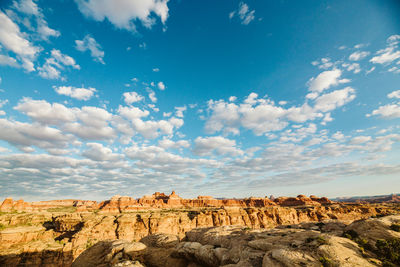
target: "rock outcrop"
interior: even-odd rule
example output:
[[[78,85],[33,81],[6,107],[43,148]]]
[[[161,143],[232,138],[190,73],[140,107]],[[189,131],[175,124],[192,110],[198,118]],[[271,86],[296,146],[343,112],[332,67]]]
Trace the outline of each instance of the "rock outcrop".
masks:
[[[326,223],[324,227],[333,233],[341,235],[343,231],[343,227],[355,220],[364,219],[374,216],[381,216],[399,213],[398,205],[366,205],[323,204],[315,206],[282,207],[277,205],[259,208],[243,208],[239,207],[176,209],[143,210],[131,212],[108,212],[96,210],[92,212],[61,212],[57,210],[52,212],[16,213],[5,213],[0,215],[0,266],[17,266],[23,262],[35,262],[36,266],[70,266],[73,260],[81,254],[84,250],[101,241],[118,239],[130,242],[136,242],[140,240],[154,251],[155,255],[167,259],[172,251],[164,249],[169,246],[176,246],[179,241],[188,236],[188,232],[198,228],[228,226],[236,226],[262,230],[269,229],[279,226],[306,223],[326,222],[340,220],[341,223],[332,224]],[[123,202],[119,196],[112,201],[123,207],[131,200],[126,198]],[[147,261],[157,261],[154,257],[144,256]]]
[[[120,241],[101,241],[81,254],[73,263],[72,267],[95,266],[129,266],[180,267],[188,266],[197,267],[201,266],[216,267],[274,267],[327,266],[364,267],[381,266],[383,260],[387,266],[396,266],[398,259],[388,259],[373,247],[344,236],[350,230],[363,236],[372,243],[377,242],[377,232],[381,239],[393,240],[400,239],[400,233],[391,230],[391,225],[400,223],[400,215],[376,219],[368,219],[354,222],[348,225],[336,220],[323,223],[305,223],[271,229],[250,229],[238,226],[225,226],[205,228],[197,228],[187,232],[184,239],[180,241],[177,236],[163,234],[149,235],[138,242]],[[392,251],[398,254],[400,251]]]
[[[74,199],[30,202],[26,202],[22,199],[15,201],[11,198],[6,198],[0,206],[0,211],[5,212],[33,212],[44,211],[51,209],[74,208],[77,212],[98,211],[105,213],[114,213],[129,212],[153,209],[171,209],[194,208],[209,208],[234,207],[247,208],[254,207],[258,208],[276,206],[300,206],[305,205],[314,206],[332,204],[332,201],[324,197],[320,198],[313,196],[307,197],[303,195],[296,197],[282,197],[270,199],[266,197],[262,198],[253,197],[241,199],[216,199],[210,196],[199,196],[195,199],[186,199],[179,197],[174,191],[169,195],[157,192],[152,195],[137,199],[127,196],[114,196],[109,200],[103,201],[99,203],[95,201],[85,200],[72,200]]]

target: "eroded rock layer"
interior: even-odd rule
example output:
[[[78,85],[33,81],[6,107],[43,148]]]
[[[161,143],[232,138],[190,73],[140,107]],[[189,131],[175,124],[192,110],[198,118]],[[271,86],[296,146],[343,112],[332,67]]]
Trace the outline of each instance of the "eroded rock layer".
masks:
[[[137,199],[127,196],[115,196],[108,200],[100,202],[83,200],[73,200],[69,199],[65,200],[40,201],[36,202],[26,202],[22,199],[15,201],[11,198],[6,198],[0,206],[0,211],[5,212],[10,212],[14,211],[19,212],[26,211],[24,212],[43,211],[53,208],[69,207],[73,207],[80,211],[92,211],[97,210],[108,213],[112,212],[115,213],[153,209],[184,208],[235,207],[266,207],[279,205],[280,206],[289,206],[308,205],[315,206],[333,203],[325,197],[320,198],[313,196],[308,197],[304,195],[300,195],[296,197],[262,198],[256,198],[254,197],[242,199],[216,199],[210,196],[199,196],[195,199],[184,199],[180,197],[173,191],[169,196],[163,193],[157,192],[152,195]]]
[[[195,229],[209,227],[232,226],[246,227],[246,229],[271,229],[280,225],[289,225],[310,222],[325,222],[341,220],[340,224],[345,225],[355,220],[364,219],[374,216],[382,216],[400,213],[397,205],[377,205],[341,204],[327,203],[312,206],[308,205],[285,207],[276,204],[270,206],[245,208],[238,206],[226,206],[222,208],[188,208],[136,210],[129,212],[121,208],[116,214],[113,209],[105,210],[97,209],[91,212],[67,212],[59,210],[51,212],[17,213],[5,213],[0,215],[0,266],[71,266],[72,262],[85,250],[100,241],[117,239],[129,242],[136,242],[154,234],[166,234],[175,236],[177,242],[184,238],[189,238],[187,233]],[[158,266],[148,262],[155,260],[143,255],[147,258],[146,262],[138,260],[137,264],[146,264],[146,266]],[[129,198],[122,201],[118,197],[119,208],[124,206],[124,201],[130,202]],[[166,253],[159,253],[160,257]],[[150,241],[145,245],[150,246]]]

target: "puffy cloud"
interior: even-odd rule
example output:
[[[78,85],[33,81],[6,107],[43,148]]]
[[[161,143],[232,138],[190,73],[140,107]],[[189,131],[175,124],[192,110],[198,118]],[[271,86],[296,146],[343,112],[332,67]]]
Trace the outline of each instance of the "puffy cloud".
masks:
[[[187,107],[185,106],[181,107],[175,107],[176,112],[175,113],[176,116],[180,118],[183,118],[184,117],[183,112],[187,110]]]
[[[190,143],[189,142],[185,140],[173,141],[171,139],[163,138],[158,142],[159,146],[165,149],[174,148],[174,149],[183,148],[181,147],[186,148],[190,147]]]
[[[109,122],[113,116],[107,110],[97,107],[85,106],[80,109],[78,108],[68,108],[61,104],[57,103],[51,104],[43,100],[33,100],[29,98],[25,98],[13,109],[15,109],[27,115],[36,122],[46,125],[58,125],[63,132],[71,133],[82,139],[91,140],[108,140],[114,138],[116,134],[113,128],[109,127]]]
[[[139,118],[148,116],[150,114],[149,111],[145,110],[142,110],[136,107],[131,107],[119,106],[118,111],[119,114],[130,120],[133,120]]]
[[[328,69],[335,65],[333,64],[335,63],[331,62],[331,59],[329,58],[321,58],[321,60],[319,61],[313,61],[311,64],[314,66],[318,66],[318,68],[323,69]]]
[[[161,80],[160,83],[159,81],[157,85],[160,90],[165,90],[166,86],[165,85]]]
[[[118,28],[132,31],[136,31],[135,21],[139,20],[145,27],[150,28],[155,24],[155,20],[152,14],[154,14],[159,17],[164,24],[168,17],[169,10],[167,4],[169,0],[102,0],[98,1],[94,0],[75,0],[78,5],[79,9],[84,15],[97,21],[102,21],[105,19],[109,20],[112,24]]]
[[[0,140],[3,140],[21,149],[28,148],[32,151],[31,146],[36,146],[44,149],[62,147],[67,147],[69,143],[73,140],[72,136],[63,134],[60,130],[46,126],[38,124],[34,124],[24,123],[16,121],[10,121],[6,119],[0,119],[0,126],[2,130],[0,133]]]
[[[360,65],[357,63],[353,63],[349,64],[345,63],[341,65],[347,69],[347,71],[351,71],[356,74],[357,72],[358,74],[361,70]]]
[[[255,19],[255,10],[250,10],[248,5],[246,3],[242,2],[240,2],[237,10],[233,11],[229,14],[229,18],[231,19],[236,16],[237,16],[240,18],[241,22],[241,24],[246,25],[247,25],[252,21]]]
[[[28,71],[34,71],[33,63],[32,62],[35,58],[40,50],[40,49],[29,42],[20,31],[18,25],[13,22],[6,14],[0,11],[0,25],[2,25],[0,28],[0,42],[7,50],[11,51],[17,55],[23,62],[23,67]]]
[[[5,55],[0,55],[0,65],[2,65],[14,67],[19,67],[19,64],[18,64],[16,59]]]
[[[93,96],[96,91],[96,89],[94,88],[88,87],[90,88],[78,88],[70,86],[58,86],[60,87],[53,86],[54,89],[58,94],[63,95],[69,96],[76,99],[81,100],[87,101],[88,100]]]
[[[19,111],[25,114],[35,121],[44,124],[55,125],[67,122],[71,122],[76,119],[76,115],[74,111],[68,108],[61,104],[57,103],[51,104],[46,101],[42,100],[34,100],[30,98],[23,98],[14,109]]]
[[[153,103],[157,102],[157,97],[155,96],[155,92],[151,90],[150,89],[148,96]]]
[[[142,96],[135,92],[125,92],[124,94],[123,92],[124,101],[126,104],[130,104],[141,101],[144,99],[143,96]]]
[[[352,138],[350,142],[350,144],[356,144],[356,145],[365,143],[371,140],[372,139],[371,136],[359,136]]]
[[[247,129],[252,130],[255,135],[260,135],[265,134],[271,131],[278,131],[284,129],[288,125],[290,121],[300,123],[319,118],[324,118],[323,121],[325,123],[333,120],[329,114],[324,114],[344,105],[355,98],[355,90],[349,86],[345,88],[328,93],[320,96],[316,95],[315,102],[313,106],[306,102],[301,106],[294,106],[286,108],[277,105],[272,101],[268,99],[258,98],[258,94],[252,93],[240,104],[226,102],[222,100],[216,101],[210,100],[208,103],[208,108],[211,112],[211,115],[206,122],[205,127],[205,131],[212,134],[222,130],[226,133],[239,134],[239,127],[243,127]]]
[[[115,161],[120,159],[121,155],[112,152],[111,148],[106,147],[99,143],[86,143],[86,145],[87,149],[82,153],[83,156],[95,161]]]
[[[236,141],[219,136],[213,137],[204,137],[206,138],[200,137],[196,138],[195,142],[195,146],[193,150],[193,153],[200,156],[211,155],[214,151],[218,155],[229,155],[233,156],[242,155],[244,152],[236,147]]]
[[[147,117],[150,113],[146,110],[142,110],[136,107],[126,107],[120,106],[118,109],[118,113],[123,117],[129,121],[129,125],[125,124],[125,133],[131,133],[136,132],[140,134],[146,138],[151,139],[157,138],[160,134],[173,135],[173,130],[179,128],[184,124],[183,120],[173,117],[168,120],[149,120],[145,121],[141,118]],[[123,124],[123,122],[119,122],[119,124]]]
[[[104,56],[104,52],[102,49],[101,45],[97,43],[97,42],[94,38],[89,35],[86,35],[83,40],[75,40],[76,48],[76,49],[82,52],[89,50],[91,55],[94,60],[103,64],[105,64],[104,59],[103,61]]]
[[[13,4],[14,9],[24,14],[32,17],[35,18],[36,24],[36,31],[39,35],[41,39],[46,40],[50,37],[56,37],[60,36],[60,32],[56,30],[49,28],[47,23],[41,10],[34,1],[30,0],[22,0],[18,1],[14,1]]]
[[[381,106],[377,109],[373,110],[371,114],[367,114],[366,116],[368,117],[373,116],[378,116],[389,119],[398,118],[400,118],[400,105],[396,104],[386,104],[388,105]]]
[[[370,59],[370,62],[377,64],[385,64],[390,63],[399,58],[400,58],[400,51],[396,50],[396,48],[392,46],[387,47],[387,48],[380,50],[376,53],[377,55]]]
[[[357,51],[353,53],[349,56],[349,60],[356,61],[362,60],[363,59],[369,55],[371,53],[367,51]]]
[[[319,93],[325,90],[330,88],[332,86],[338,85],[338,84],[347,82],[350,80],[344,79],[340,80],[341,74],[342,74],[341,70],[337,69],[336,69],[329,71],[325,71],[319,74],[316,78],[312,78],[308,81],[307,85],[309,86],[309,90],[312,92],[317,92]]]
[[[316,99],[314,109],[318,111],[326,112],[331,111],[337,108],[342,106],[351,101],[354,100],[355,96],[355,91],[354,89],[350,87],[346,87],[346,88],[328,93],[321,96]]]
[[[400,90],[396,90],[398,91],[394,91],[388,94],[387,97],[390,98],[399,98],[400,100]]]
[[[51,52],[51,57],[47,58],[43,66],[38,68],[40,76],[47,79],[57,79],[61,78],[61,74],[60,70],[64,69],[64,66],[69,66],[75,69],[80,69],[80,67],[75,61],[73,58],[67,55],[63,54],[58,50],[54,48]]]

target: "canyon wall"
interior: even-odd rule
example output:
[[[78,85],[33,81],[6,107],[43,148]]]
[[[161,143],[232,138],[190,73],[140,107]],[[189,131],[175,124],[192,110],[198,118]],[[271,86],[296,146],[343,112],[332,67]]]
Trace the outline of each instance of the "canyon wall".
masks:
[[[296,197],[262,198],[253,197],[241,199],[216,199],[210,196],[199,196],[195,199],[186,199],[179,197],[174,191],[169,195],[157,192],[152,195],[137,199],[127,196],[115,196],[110,199],[99,203],[95,201],[85,200],[71,200],[73,199],[45,201],[27,202],[21,199],[15,202],[12,198],[6,198],[0,206],[0,211],[5,212],[29,212],[44,211],[51,208],[74,207],[79,211],[93,211],[98,210],[107,213],[115,213],[154,209],[185,208],[206,208],[213,207],[217,208],[226,207],[239,207],[243,208],[252,207],[288,206],[298,206],[303,205],[318,206],[322,204],[329,204],[333,202],[325,197],[319,198],[313,195],[309,197],[302,195]]]
[[[16,266],[22,263],[35,266],[70,266],[73,260],[89,247],[102,240],[117,239],[131,241],[137,241],[146,236],[157,233],[172,234],[183,238],[186,232],[196,228],[233,225],[242,226],[252,229],[265,229],[272,228],[278,225],[287,225],[305,222],[317,222],[335,220],[340,220],[348,222],[373,216],[380,216],[399,213],[399,207],[394,205],[320,204],[313,206],[284,207],[277,204],[265,207],[253,207],[249,208],[235,207],[188,209],[172,209],[150,210],[130,212],[107,213],[102,209],[91,212],[73,212],[69,213],[61,212],[7,213],[0,215],[0,224],[3,228],[0,232],[0,266]],[[123,202],[119,197],[117,208],[124,207]],[[108,204],[113,203],[112,199]]]

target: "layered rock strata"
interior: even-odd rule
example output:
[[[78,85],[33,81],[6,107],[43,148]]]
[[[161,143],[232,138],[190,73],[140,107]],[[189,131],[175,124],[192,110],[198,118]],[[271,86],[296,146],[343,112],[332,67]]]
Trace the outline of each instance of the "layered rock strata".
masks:
[[[115,196],[108,200],[100,202],[84,200],[74,200],[70,199],[64,200],[42,201],[34,202],[26,202],[22,199],[15,201],[11,198],[6,198],[0,206],[0,211],[5,212],[27,212],[44,211],[48,209],[73,207],[78,211],[91,211],[98,210],[107,213],[115,213],[128,212],[152,209],[207,208],[213,207],[217,208],[226,207],[239,207],[243,208],[250,207],[291,206],[307,205],[312,206],[316,206],[333,203],[325,197],[320,198],[313,196],[308,197],[304,195],[300,195],[296,197],[262,198],[258,198],[254,197],[241,199],[216,199],[210,196],[199,196],[195,199],[186,199],[179,197],[174,191],[169,195],[157,192],[152,195],[137,199],[127,196]]]
[[[222,208],[178,209],[138,211],[106,214],[104,211],[63,213],[59,212],[25,213],[7,213],[0,215],[0,266],[27,266],[31,263],[35,266],[70,266],[73,260],[85,250],[100,241],[114,239],[125,240],[129,242],[138,241],[150,235],[161,233],[175,236],[179,239],[185,238],[186,233],[196,228],[227,226],[241,226],[250,229],[269,229],[281,225],[288,225],[309,222],[322,222],[334,220],[341,220],[343,224],[347,224],[355,220],[368,218],[372,216],[381,216],[399,213],[399,208],[395,205],[365,205],[323,204],[325,205],[311,206],[283,207],[276,205],[259,208],[226,207]],[[123,205],[123,200],[119,204]]]

